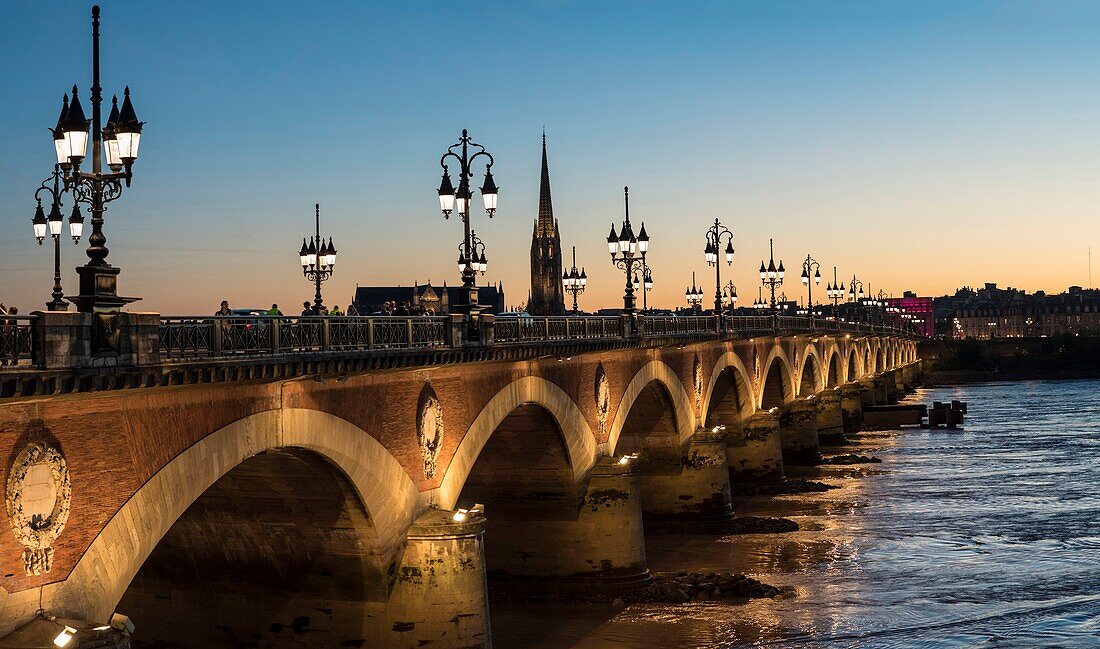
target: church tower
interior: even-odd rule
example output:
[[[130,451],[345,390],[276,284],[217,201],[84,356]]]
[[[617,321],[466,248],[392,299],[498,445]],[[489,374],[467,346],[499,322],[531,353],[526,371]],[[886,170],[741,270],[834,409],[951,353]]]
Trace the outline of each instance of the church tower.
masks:
[[[538,215],[535,222],[531,250],[531,290],[526,312],[536,316],[555,315],[564,315],[565,305],[563,285],[563,265],[558,225],[553,215],[548,168],[545,133],[543,133],[542,144],[542,159],[540,193]]]

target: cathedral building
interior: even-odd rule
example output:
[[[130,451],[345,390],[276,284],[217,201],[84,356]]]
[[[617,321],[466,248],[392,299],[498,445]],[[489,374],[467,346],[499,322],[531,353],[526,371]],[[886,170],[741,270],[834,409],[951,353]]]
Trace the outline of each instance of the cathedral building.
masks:
[[[531,289],[526,311],[532,315],[540,316],[565,314],[565,306],[563,282],[563,264],[558,224],[553,215],[549,177],[545,132],[542,141],[542,157],[540,195],[537,217],[535,221],[531,249]]]

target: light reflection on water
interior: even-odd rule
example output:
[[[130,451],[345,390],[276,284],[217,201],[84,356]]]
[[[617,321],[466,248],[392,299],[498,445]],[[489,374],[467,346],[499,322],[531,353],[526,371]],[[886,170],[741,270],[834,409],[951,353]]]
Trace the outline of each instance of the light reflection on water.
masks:
[[[824,480],[841,488],[822,493],[735,499],[737,513],[789,517],[800,523],[799,532],[773,535],[703,536],[647,536],[647,555],[653,571],[695,570],[744,572],[774,585],[792,588],[793,594],[774,600],[756,600],[740,607],[707,602],[684,605],[634,605],[621,610],[606,606],[494,605],[492,621],[495,647],[583,648],[782,646],[874,647],[1100,647],[1100,382],[1075,381],[990,384],[919,391],[910,400],[923,403],[961,398],[970,405],[963,432],[913,430],[858,435],[854,451],[882,458],[883,464],[793,469],[787,475]]]

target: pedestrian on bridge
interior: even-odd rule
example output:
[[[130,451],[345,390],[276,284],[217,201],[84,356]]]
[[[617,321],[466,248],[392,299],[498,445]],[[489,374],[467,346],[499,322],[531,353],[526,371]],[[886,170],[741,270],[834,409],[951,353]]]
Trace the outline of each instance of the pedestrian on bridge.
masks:
[[[306,302],[303,302],[303,310],[300,315],[303,317],[312,317],[318,314],[307,300]]]
[[[346,316],[358,316],[359,314],[357,309],[354,304],[349,304],[346,310]]]
[[[281,316],[283,315],[277,304],[272,304],[271,308],[268,310],[267,315],[272,316]]]

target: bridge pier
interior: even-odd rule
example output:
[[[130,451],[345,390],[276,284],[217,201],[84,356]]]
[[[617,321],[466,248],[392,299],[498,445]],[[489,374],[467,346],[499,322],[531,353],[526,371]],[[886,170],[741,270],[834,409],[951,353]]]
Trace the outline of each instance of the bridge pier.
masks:
[[[727,435],[723,426],[712,429],[699,429],[691,437],[686,451],[673,472],[644,471],[641,477],[642,487],[642,508],[647,520],[664,519],[715,522],[732,518],[732,509],[726,451]]]
[[[815,398],[816,408],[816,418],[817,434],[819,443],[835,444],[844,442],[844,412],[842,406],[842,394],[839,388],[834,388],[823,391]]]
[[[493,521],[491,512],[486,542],[490,579],[508,589],[514,582],[527,595],[543,592],[586,592],[615,593],[643,585],[650,580],[645,554],[641,495],[637,462],[631,459],[602,457],[593,468],[578,509],[572,515],[545,516],[541,519],[510,517],[505,521]]]
[[[856,432],[860,429],[862,422],[863,388],[859,382],[853,382],[843,385],[840,389],[843,424],[845,432]]]
[[[873,392],[873,405],[885,405],[889,404],[889,400],[886,386],[887,384],[886,380],[881,374],[871,379],[871,385]]]
[[[860,394],[861,407],[878,405],[879,403],[876,399],[876,391],[874,378],[865,378],[858,382]]]
[[[903,388],[899,387],[897,374],[894,370],[882,374],[883,390],[887,404],[897,404],[903,392]]]
[[[820,457],[817,423],[817,405],[814,396],[807,399],[792,402],[784,410],[780,418],[780,435],[782,447],[783,461],[788,464],[798,464],[815,463]]]
[[[747,420],[739,433],[730,433],[727,440],[727,460],[732,479],[748,480],[776,480],[784,478],[782,445],[778,407],[767,411],[759,411]]]
[[[386,610],[383,646],[410,649],[427,646],[446,649],[468,649],[491,646],[483,535],[486,518],[470,513],[464,520],[456,521],[453,512],[432,509],[419,517],[408,532],[406,549],[397,569],[396,580]]]

